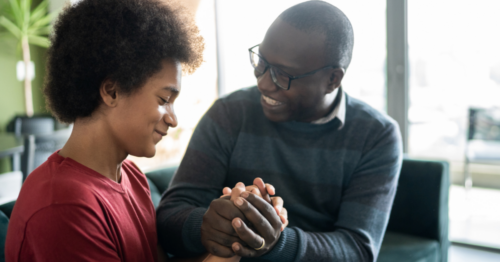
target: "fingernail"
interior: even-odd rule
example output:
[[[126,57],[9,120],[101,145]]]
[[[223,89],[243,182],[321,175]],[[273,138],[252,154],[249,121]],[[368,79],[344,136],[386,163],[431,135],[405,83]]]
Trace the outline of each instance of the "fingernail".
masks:
[[[239,251],[240,249],[239,245],[235,244],[234,247],[234,249],[235,251]]]
[[[238,187],[245,187],[245,185],[241,182],[239,182],[235,185]]]
[[[241,227],[241,221],[238,219],[236,219],[236,221],[234,223],[237,228]]]
[[[236,202],[235,200],[236,205],[240,206],[243,205],[243,200],[241,198],[237,198]]]
[[[240,196],[244,198],[247,198],[249,195],[249,193],[245,191],[246,192],[241,193],[241,195]]]

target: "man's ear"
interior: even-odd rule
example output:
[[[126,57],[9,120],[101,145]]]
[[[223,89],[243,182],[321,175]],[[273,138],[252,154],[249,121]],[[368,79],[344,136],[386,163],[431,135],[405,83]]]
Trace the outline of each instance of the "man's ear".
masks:
[[[118,85],[116,82],[111,80],[107,78],[101,83],[100,90],[100,95],[102,99],[104,104],[109,107],[116,107],[117,103],[117,99]]]
[[[332,92],[341,85],[342,80],[345,74],[345,69],[341,68],[335,68],[331,71],[329,80],[328,85],[327,93],[331,93]]]

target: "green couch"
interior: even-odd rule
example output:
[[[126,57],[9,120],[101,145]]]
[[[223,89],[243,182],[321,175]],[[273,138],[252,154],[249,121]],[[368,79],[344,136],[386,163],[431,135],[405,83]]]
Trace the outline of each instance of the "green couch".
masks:
[[[397,191],[386,234],[384,238],[380,253],[377,262],[447,262],[449,244],[448,235],[448,209],[449,175],[447,162],[424,161],[405,159],[403,163]],[[160,192],[164,192],[175,172],[175,166],[146,173],[151,182],[152,193],[153,203],[157,206],[161,197]]]
[[[0,205],[0,262],[4,262],[5,260],[5,242],[7,231],[8,224],[10,215],[11,215],[13,207],[15,203],[15,201],[13,201]]]
[[[448,203],[449,179],[448,164],[444,162],[420,161],[404,159],[402,168],[398,188],[385,237],[379,255],[378,262],[446,262],[449,244],[448,235]],[[151,171],[146,173],[151,190],[152,202],[157,207],[161,198],[161,193],[167,189],[177,167],[170,167]],[[4,245],[8,220],[15,202],[11,202],[0,206],[0,262],[4,262]]]
[[[413,261],[426,262],[435,261],[444,262],[448,261],[448,249],[450,243],[448,239],[448,215],[449,177],[448,162],[423,161],[404,159],[397,190],[386,233],[377,262],[404,261]]]

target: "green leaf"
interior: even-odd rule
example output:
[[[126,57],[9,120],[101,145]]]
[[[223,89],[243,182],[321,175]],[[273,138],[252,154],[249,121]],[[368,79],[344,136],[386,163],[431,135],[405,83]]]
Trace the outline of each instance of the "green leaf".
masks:
[[[45,48],[49,47],[50,43],[49,39],[45,37],[30,35],[28,37],[28,42],[32,44],[39,45],[37,46],[45,47]]]
[[[54,16],[54,14],[53,13],[45,16],[34,22],[31,26],[33,28],[39,27],[42,26],[47,25],[53,20]]]
[[[23,35],[22,30],[17,27],[14,23],[3,16],[1,17],[0,18],[0,25],[2,25],[4,27],[16,37],[16,38],[21,39]]]
[[[44,16],[47,12],[49,3],[47,0],[43,0],[31,13],[30,22],[32,23],[36,21],[40,18]]]
[[[33,35],[38,35],[36,36],[45,35],[49,35],[51,31],[51,27],[49,26],[43,26],[45,27],[31,28],[28,30],[28,34]]]
[[[20,27],[22,25],[23,19],[23,14],[19,5],[18,1],[16,0],[9,0],[12,12],[12,13],[14,16],[18,26]]]
[[[31,8],[31,0],[21,0],[21,10],[23,13],[23,21],[22,28],[25,33],[28,29],[30,20]]]

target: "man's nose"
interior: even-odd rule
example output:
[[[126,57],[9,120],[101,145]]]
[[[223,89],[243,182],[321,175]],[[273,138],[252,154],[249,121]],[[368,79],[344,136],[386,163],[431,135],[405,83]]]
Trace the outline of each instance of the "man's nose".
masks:
[[[257,85],[259,90],[264,91],[271,92],[276,91],[278,87],[276,85],[272,79],[271,74],[271,69],[269,68],[266,72],[258,77],[257,78]]]
[[[164,122],[170,127],[175,128],[178,124],[176,115],[174,110],[173,105],[169,105],[163,117]]]

